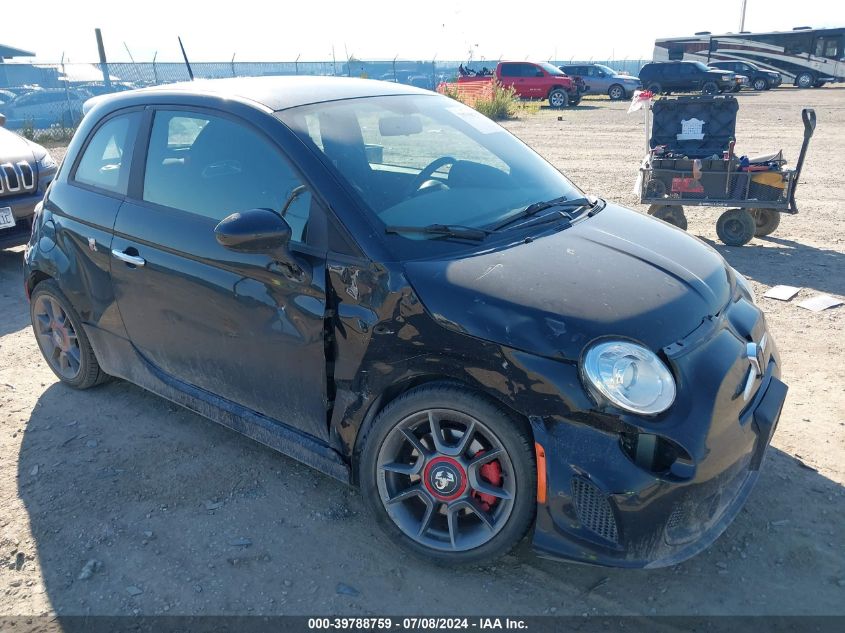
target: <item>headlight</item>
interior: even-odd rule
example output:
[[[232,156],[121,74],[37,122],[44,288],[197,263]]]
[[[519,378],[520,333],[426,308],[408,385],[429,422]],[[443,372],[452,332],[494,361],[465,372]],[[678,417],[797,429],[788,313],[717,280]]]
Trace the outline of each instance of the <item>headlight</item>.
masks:
[[[38,159],[37,163],[40,171],[47,171],[53,169],[55,169],[58,165],[57,161],[53,158],[49,152],[46,152],[42,157]]]
[[[733,270],[737,285],[743,295],[756,305],[756,299],[752,287],[746,278],[740,273],[734,269]]]
[[[638,414],[651,415],[660,413],[669,408],[675,399],[676,389],[674,378],[665,365],[652,351],[640,345],[625,341],[605,341],[597,344],[590,348],[584,357],[582,369],[586,380],[601,394],[616,406]]]

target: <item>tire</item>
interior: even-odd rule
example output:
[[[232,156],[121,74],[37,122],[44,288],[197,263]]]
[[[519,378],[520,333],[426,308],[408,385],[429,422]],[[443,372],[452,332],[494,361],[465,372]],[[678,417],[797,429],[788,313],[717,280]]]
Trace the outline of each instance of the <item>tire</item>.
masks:
[[[719,86],[713,81],[708,81],[703,84],[701,92],[705,95],[714,95],[720,93]]]
[[[734,93],[738,93],[740,92],[742,87],[741,84],[736,84],[731,90],[730,92]]]
[[[796,76],[795,83],[797,87],[804,89],[813,87],[816,82],[815,76],[809,72],[803,72]]]
[[[562,89],[558,88],[551,91],[548,98],[550,107],[557,109],[566,108],[569,104],[569,95]]]
[[[568,107],[573,107],[578,106],[582,99],[582,95],[583,94],[579,93],[574,96],[569,96],[569,100]]]
[[[526,423],[514,417],[499,405],[476,393],[457,385],[437,383],[412,389],[391,402],[377,417],[361,442],[358,476],[363,496],[379,524],[392,540],[419,557],[443,565],[475,564],[490,561],[507,553],[521,541],[533,523],[536,510],[536,469],[532,435]],[[491,482],[483,468],[489,464],[498,474],[499,482]],[[438,432],[442,450],[436,450],[431,431],[436,427],[444,430]],[[511,497],[483,496],[479,488],[494,491]],[[501,457],[491,460],[482,454],[494,452]],[[468,428],[474,429],[467,445],[464,439]],[[439,496],[451,495],[446,501]]]
[[[725,244],[729,246],[742,246],[749,242],[754,236],[756,228],[755,221],[751,214],[746,209],[730,209],[722,214],[717,220],[716,229],[719,239]]]
[[[752,81],[752,86],[755,91],[761,91],[768,90],[770,87],[768,80],[764,78],[760,77]]]
[[[39,283],[31,293],[30,312],[33,329],[39,348],[53,373],[65,384],[75,389],[84,390],[106,381],[109,377],[100,367],[83,327],[79,316],[53,279],[48,279]]]
[[[611,100],[623,100],[626,96],[626,92],[623,86],[618,84],[614,84],[609,87],[608,91],[608,95]]]
[[[648,84],[647,89],[649,91],[656,95],[662,93],[662,85],[658,82],[652,82]]]
[[[775,210],[769,209],[759,209],[752,212],[755,222],[755,229],[754,236],[760,237],[769,235],[775,231],[780,224],[781,214]]]
[[[681,229],[686,231],[688,227],[688,223],[682,206],[676,205],[664,205],[654,204],[649,207],[647,214],[651,216],[660,219]]]

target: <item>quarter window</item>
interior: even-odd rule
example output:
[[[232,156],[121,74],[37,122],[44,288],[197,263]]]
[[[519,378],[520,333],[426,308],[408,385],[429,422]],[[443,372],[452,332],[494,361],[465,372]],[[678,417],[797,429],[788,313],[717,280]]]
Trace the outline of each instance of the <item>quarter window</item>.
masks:
[[[143,195],[145,201],[211,218],[218,221],[233,213],[263,207],[283,214],[292,228],[292,240],[303,242],[311,205],[311,196],[302,181],[276,148],[260,134],[244,125],[223,117],[180,111],[160,111],[155,114],[147,158]]]
[[[132,149],[139,121],[140,113],[134,112],[110,119],[96,130],[86,147],[77,167],[73,179],[73,181],[112,192],[126,195],[128,178]]]

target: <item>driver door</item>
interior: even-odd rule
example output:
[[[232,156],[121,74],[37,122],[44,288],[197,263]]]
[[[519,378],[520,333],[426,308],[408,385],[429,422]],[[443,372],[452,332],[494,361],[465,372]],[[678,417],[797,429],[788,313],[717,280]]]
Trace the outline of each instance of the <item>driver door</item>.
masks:
[[[154,111],[142,182],[133,183],[134,190],[118,212],[112,245],[111,274],[117,304],[130,340],[142,356],[161,374],[299,429],[323,440],[327,439],[325,358],[324,353],[325,255],[314,247],[307,228],[315,204],[304,182],[273,141],[237,118],[198,110],[163,110]],[[214,229],[218,222],[233,212],[266,207],[279,212],[287,206],[286,218],[293,229],[290,249],[302,263],[303,275],[296,275],[266,254],[233,252],[216,243]]]

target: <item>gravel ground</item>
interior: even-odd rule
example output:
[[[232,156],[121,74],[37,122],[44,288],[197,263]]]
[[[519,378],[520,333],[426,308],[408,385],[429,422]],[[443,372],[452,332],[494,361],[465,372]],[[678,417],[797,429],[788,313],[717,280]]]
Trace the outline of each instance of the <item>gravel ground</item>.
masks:
[[[83,393],[61,387],[40,357],[30,329],[20,273],[21,249],[0,254],[0,615],[77,614],[498,614],[845,614],[845,402],[842,377],[845,307],[814,314],[795,306],[799,299],[817,292],[845,296],[845,220],[840,209],[845,195],[845,89],[786,90],[740,96],[737,152],[749,154],[783,149],[793,163],[801,141],[800,107],[814,105],[819,121],[798,195],[801,215],[785,218],[775,235],[738,249],[715,244],[715,210],[689,208],[690,232],[711,243],[752,282],[782,351],[789,397],[757,488],[735,522],[708,551],[676,567],[652,571],[624,571],[542,561],[532,555],[527,543],[493,566],[453,571],[418,562],[383,539],[368,517],[357,492],[242,437],[126,383],[117,382]],[[546,111],[506,125],[589,191],[639,209],[631,190],[644,143],[641,113],[626,115],[627,104],[589,99],[573,111]],[[804,288],[789,304],[761,298],[766,289],[780,283]]]

